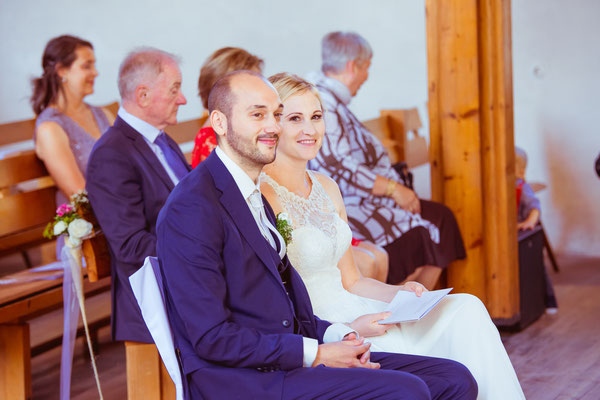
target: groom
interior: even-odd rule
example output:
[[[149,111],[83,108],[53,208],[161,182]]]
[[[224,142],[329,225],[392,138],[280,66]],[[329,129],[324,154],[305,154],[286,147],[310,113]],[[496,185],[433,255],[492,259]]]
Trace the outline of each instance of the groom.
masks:
[[[257,179],[263,166],[273,161],[280,132],[279,121],[283,108],[277,92],[261,75],[247,71],[238,71],[227,75],[216,83],[209,96],[210,119],[217,136],[218,148],[176,187],[159,215],[157,227],[157,250],[165,287],[167,308],[177,350],[183,370],[189,398],[276,399],[358,398],[363,399],[474,399],[477,393],[476,383],[465,367],[453,361],[416,356],[369,352],[369,345],[358,339],[352,328],[342,324],[331,324],[314,316],[308,294],[299,276],[285,256],[285,243],[275,229],[273,212],[260,194]]]

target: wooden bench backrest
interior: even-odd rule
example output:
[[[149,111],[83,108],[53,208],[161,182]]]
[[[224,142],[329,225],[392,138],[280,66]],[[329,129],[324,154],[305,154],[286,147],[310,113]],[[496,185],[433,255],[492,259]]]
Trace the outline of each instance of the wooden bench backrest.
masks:
[[[403,154],[403,148],[402,150],[403,143],[398,141],[391,136],[389,117],[387,116],[380,116],[380,117],[368,120],[362,121],[363,125],[380,140],[388,152],[390,160],[393,164],[402,160],[401,154]]]
[[[2,124],[0,124],[0,146],[30,140],[33,138],[33,134],[35,127],[35,118],[29,119]],[[114,102],[101,107],[106,109],[116,116],[119,106],[119,102]]]
[[[12,123],[0,124],[0,146],[32,139],[35,126],[35,117],[30,119],[13,122]]]
[[[165,129],[168,134],[179,144],[185,143],[194,140],[200,128],[201,128],[208,117],[208,115],[205,111],[201,117],[194,119],[180,122],[175,125],[170,126]]]
[[[419,129],[423,126],[417,108],[407,109],[381,110],[380,114],[383,119],[387,117],[389,134],[391,139],[398,143],[399,150],[398,152],[399,160],[406,162],[409,168],[429,163],[429,154],[426,140],[423,136],[419,134]]]
[[[56,206],[55,201],[56,187],[53,181],[48,177],[48,173],[42,162],[38,159],[33,150],[29,150],[0,160],[0,254],[4,254],[34,245],[43,242],[42,232],[47,223],[54,217]],[[30,184],[23,184],[29,181]]]

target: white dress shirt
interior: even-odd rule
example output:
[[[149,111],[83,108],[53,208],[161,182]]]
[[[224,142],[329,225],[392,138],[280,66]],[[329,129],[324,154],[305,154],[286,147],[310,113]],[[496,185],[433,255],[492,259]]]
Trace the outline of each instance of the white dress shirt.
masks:
[[[157,137],[161,132],[161,131],[143,120],[129,113],[121,106],[118,111],[117,115],[138,132],[143,138],[153,152],[157,157],[172,181],[174,185],[178,184],[179,180],[169,165],[161,148],[156,144],[154,142]]]
[[[218,145],[215,152],[232,176],[241,193],[245,199],[248,207],[260,230],[262,224],[259,223],[260,217],[250,203],[249,196],[257,189],[260,193],[260,188],[259,184],[251,179],[249,175],[226,154]],[[326,343],[338,341],[342,340],[348,333],[355,333],[358,337],[358,333],[346,325],[341,323],[334,323],[329,326],[325,332],[323,340]],[[309,368],[314,362],[318,352],[318,340],[311,338],[303,337],[303,365]],[[264,234],[271,234],[270,233],[260,231]]]

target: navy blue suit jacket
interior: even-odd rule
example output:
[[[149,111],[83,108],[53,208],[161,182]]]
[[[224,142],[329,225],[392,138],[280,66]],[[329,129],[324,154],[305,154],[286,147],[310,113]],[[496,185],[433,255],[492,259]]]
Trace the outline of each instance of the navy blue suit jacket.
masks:
[[[307,291],[299,275],[288,262],[287,255],[282,262],[277,253],[263,237],[236,183],[214,151],[210,156],[182,180],[172,192],[159,216],[157,224],[157,250],[164,281],[169,319],[187,380],[194,371],[195,392],[207,398],[280,399],[285,372],[303,366],[303,336],[315,338],[321,342],[328,323],[314,316]],[[290,293],[288,297],[278,272],[278,265],[283,262],[290,268]],[[265,200],[268,217],[273,221],[274,214]],[[294,320],[299,329],[294,332]]]
[[[90,155],[86,175],[86,187],[91,205],[109,244],[111,257],[112,293],[112,331],[114,340],[125,340],[152,343],[153,341],[142,317],[129,283],[128,277],[141,267],[146,256],[154,256],[156,251],[155,227],[158,214],[174,185],[161,163],[140,134],[122,119],[118,117],[113,126],[97,141]],[[185,159],[177,144],[167,136],[170,146],[177,151],[187,166]]]

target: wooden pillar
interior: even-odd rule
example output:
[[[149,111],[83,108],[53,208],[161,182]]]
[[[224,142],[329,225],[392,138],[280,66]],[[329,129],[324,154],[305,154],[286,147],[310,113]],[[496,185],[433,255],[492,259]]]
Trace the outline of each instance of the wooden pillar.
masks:
[[[475,294],[485,302],[492,317],[510,320],[518,314],[518,273],[514,176],[514,149],[512,119],[512,65],[510,31],[510,0],[426,0],[429,85],[430,138],[432,193],[434,200],[444,202],[454,211],[464,237],[467,250],[467,259],[453,264],[448,271],[448,284],[457,291]]]
[[[29,326],[26,322],[22,324],[0,324],[0,399],[8,399],[23,400],[32,398],[31,381],[30,337]]]
[[[150,344],[134,342],[125,342],[126,356],[127,384],[127,396],[128,400],[175,400],[175,386],[161,360],[157,349],[154,344]]]
[[[516,218],[517,213],[516,204],[513,114],[511,10],[511,0],[484,0],[479,2],[480,94],[482,130],[481,128],[484,191],[483,204],[490,204],[489,212],[484,212],[484,241],[486,252],[487,304],[491,314],[494,318],[507,324],[514,321],[518,315],[519,307],[519,289],[518,256]]]

